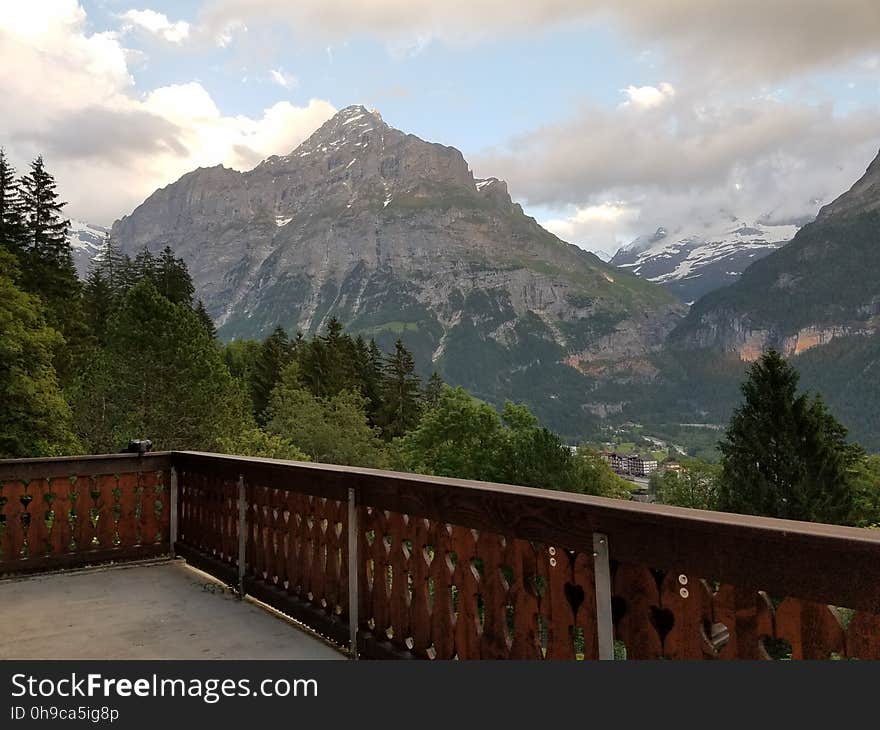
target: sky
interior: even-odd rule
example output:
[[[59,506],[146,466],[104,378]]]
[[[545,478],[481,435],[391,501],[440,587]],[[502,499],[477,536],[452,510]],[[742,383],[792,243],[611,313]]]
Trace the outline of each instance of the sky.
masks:
[[[104,226],[129,213],[153,191],[197,167],[220,164],[246,171],[271,154],[287,154],[337,110],[354,103],[375,107],[392,127],[461,149],[477,177],[500,176],[526,211],[564,239],[607,256],[637,236],[659,228],[688,232],[734,220],[772,224],[807,220],[861,175],[880,148],[880,4],[875,0],[450,0],[109,0],[0,0],[0,143],[21,172],[38,153],[58,179],[69,216]]]

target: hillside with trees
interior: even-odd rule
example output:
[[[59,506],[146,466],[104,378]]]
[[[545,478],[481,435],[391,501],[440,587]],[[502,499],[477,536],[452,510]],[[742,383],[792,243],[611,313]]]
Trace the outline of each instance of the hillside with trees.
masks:
[[[628,487],[592,451],[575,454],[554,434],[542,427],[525,406],[508,403],[503,414],[460,389],[447,387],[436,373],[422,383],[413,356],[400,339],[385,353],[374,340],[351,336],[334,317],[322,331],[307,337],[277,328],[263,340],[218,341],[214,324],[196,294],[186,263],[169,247],[155,254],[145,249],[132,256],[123,254],[109,236],[83,284],[75,275],[61,199],[41,157],[34,161],[28,174],[20,177],[0,154],[0,389],[4,405],[0,420],[0,458],[116,452],[134,438],[151,438],[156,449],[206,450],[507,481],[530,486],[596,494],[625,495]]]

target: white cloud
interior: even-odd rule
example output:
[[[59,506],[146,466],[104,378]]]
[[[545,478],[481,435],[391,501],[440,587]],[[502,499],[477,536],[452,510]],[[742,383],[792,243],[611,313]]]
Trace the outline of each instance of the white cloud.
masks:
[[[185,21],[171,22],[165,14],[148,9],[142,10],[131,9],[121,15],[122,20],[126,21],[125,29],[130,30],[137,27],[170,43],[179,44],[188,39],[190,34],[190,24]]]
[[[662,82],[656,87],[648,85],[639,87],[631,85],[621,91],[628,97],[622,106],[629,106],[641,109],[649,109],[661,106],[667,101],[671,99],[675,96],[675,89],[669,82]]]
[[[237,25],[282,27],[306,40],[335,42],[357,37],[371,37],[390,44],[391,49],[419,49],[429,38],[459,44],[507,34],[531,35],[545,28],[609,20],[643,50],[660,50],[660,55],[692,76],[763,79],[778,79],[875,55],[880,34],[880,16],[876,0],[636,0],[553,0],[512,2],[505,0],[373,0],[209,0],[203,7],[200,21],[213,36]]]
[[[273,82],[285,88],[290,89],[294,88],[298,85],[298,81],[297,77],[284,71],[282,68],[270,69],[270,77]]]
[[[61,194],[69,201],[68,214],[105,224],[130,210],[152,192],[195,167],[220,164],[244,170],[270,154],[286,154],[336,111],[332,105],[316,98],[301,106],[279,101],[256,116],[223,114],[203,85],[195,82],[158,88],[143,96],[135,94],[127,60],[130,55],[117,34],[88,32],[86,14],[76,0],[30,0],[25,4],[0,3],[0,97],[3,101],[1,142],[20,171],[36,154],[45,153],[48,168],[58,177]]]
[[[880,147],[877,107],[843,113],[831,103],[784,102],[760,96],[738,102],[723,93],[695,99],[679,91],[659,105],[649,105],[650,113],[634,113],[631,104],[608,109],[585,103],[571,118],[511,139],[503,149],[488,150],[472,160],[478,174],[500,176],[507,180],[512,194],[528,205],[550,211],[547,224],[561,237],[595,250],[606,250],[615,240],[628,240],[662,226],[713,224],[732,216],[749,221],[765,218],[781,223],[814,216],[822,202],[828,202],[848,188],[861,175]]]
[[[622,201],[606,201],[595,205],[576,206],[563,217],[545,220],[541,223],[544,227],[564,240],[577,244],[600,255],[606,259],[610,258],[620,246],[628,242],[632,237],[627,233],[638,224],[640,210]]]

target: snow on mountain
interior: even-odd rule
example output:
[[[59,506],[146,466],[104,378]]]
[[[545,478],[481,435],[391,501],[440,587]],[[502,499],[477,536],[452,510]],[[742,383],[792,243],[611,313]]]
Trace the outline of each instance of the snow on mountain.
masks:
[[[734,282],[750,264],[784,245],[793,238],[799,227],[795,225],[769,225],[765,223],[745,223],[737,218],[711,226],[680,227],[674,230],[659,227],[654,234],[640,236],[619,250],[609,263],[627,269],[640,276],[665,287],[684,301],[691,303],[708,292]]]
[[[99,252],[106,236],[109,232],[108,228],[72,219],[69,226],[68,236],[78,276],[82,279],[86,277],[91,263]]]

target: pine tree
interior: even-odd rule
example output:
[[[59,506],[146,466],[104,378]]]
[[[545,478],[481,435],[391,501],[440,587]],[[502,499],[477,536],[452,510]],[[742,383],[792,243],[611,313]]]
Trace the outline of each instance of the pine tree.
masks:
[[[819,398],[798,393],[799,374],[778,352],[770,350],[752,365],[741,388],[745,400],[733,414],[724,439],[720,444],[722,471],[719,487],[719,505],[727,511],[818,522],[841,523],[849,517],[852,503],[851,472],[861,457],[861,449],[846,442],[846,430],[831,414]]]
[[[154,282],[158,290],[171,301],[176,304],[191,305],[194,292],[194,286],[187,267],[182,258],[177,258],[170,247],[166,246],[155,260],[153,267]]]
[[[24,245],[25,228],[22,213],[22,203],[20,195],[20,184],[16,177],[14,168],[8,161],[4,150],[0,147],[0,245],[5,246],[9,252],[20,255]]]
[[[412,355],[399,338],[395,344],[395,351],[385,358],[382,392],[382,409],[380,420],[384,438],[389,439],[401,436],[417,426],[421,410],[421,392],[420,381],[415,372],[415,363]]]
[[[20,284],[28,291],[39,295],[46,304],[47,322],[64,336],[65,346],[56,352],[55,367],[61,382],[67,383],[88,349],[88,335],[82,310],[81,285],[77,277],[67,234],[70,222],[61,215],[65,204],[59,197],[55,180],[45,167],[41,156],[32,163],[30,173],[22,178],[20,188],[25,227],[21,258],[22,275]]]
[[[60,337],[56,331],[46,325],[40,300],[17,287],[19,271],[15,257],[0,246],[0,405],[0,458],[49,456],[76,453],[79,447],[73,434],[70,409],[63,397],[53,365],[53,353],[59,345]]]
[[[253,419],[247,411],[246,397],[228,371],[219,348],[208,336],[201,321],[190,308],[173,304],[149,282],[141,282],[130,289],[118,306],[108,326],[107,346],[94,357],[89,369],[72,389],[79,431],[93,450],[117,450],[132,438],[149,437],[157,449],[187,449],[212,450],[253,426]]]
[[[96,265],[101,271],[115,298],[123,296],[133,284],[133,263],[129,257],[121,252],[117,244],[108,233],[102,245],[101,250],[96,258]]]
[[[423,396],[424,405],[429,408],[435,407],[439,402],[445,384],[441,376],[434,370],[426,385]]]
[[[216,339],[217,334],[215,325],[212,318],[208,313],[203,302],[200,298],[194,310],[211,338],[212,339]]]
[[[83,307],[87,326],[100,345],[105,345],[108,324],[115,307],[117,297],[103,268],[99,265],[93,265],[88,275],[83,291]]]
[[[67,237],[70,222],[62,214],[62,209],[67,204],[61,201],[57,192],[57,184],[52,175],[47,172],[41,155],[32,163],[30,173],[21,179],[21,192],[22,204],[26,217],[26,248],[39,259],[53,265],[60,270],[73,269],[72,256]]]
[[[361,392],[367,400],[367,413],[372,425],[377,425],[381,407],[382,365],[382,355],[373,339],[368,346],[363,336],[358,336],[354,343],[356,370]]]
[[[271,393],[278,382],[286,366],[292,361],[294,354],[294,349],[283,327],[277,327],[263,343],[256,359],[250,381],[250,390],[254,415],[261,426],[264,422],[265,410],[269,403]]]
[[[135,257],[132,263],[131,270],[132,283],[148,282],[158,289],[157,282],[157,266],[155,257],[145,246]]]

